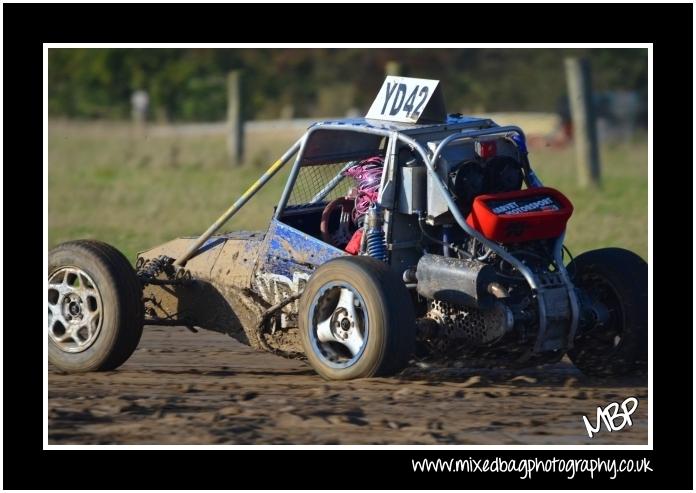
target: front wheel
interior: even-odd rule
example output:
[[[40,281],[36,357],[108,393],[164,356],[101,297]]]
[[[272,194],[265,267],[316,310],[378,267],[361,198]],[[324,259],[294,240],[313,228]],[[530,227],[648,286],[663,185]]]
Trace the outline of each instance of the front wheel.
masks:
[[[627,374],[633,371],[645,371],[648,351],[648,274],[647,263],[635,253],[619,248],[606,248],[586,252],[575,258],[567,267],[568,273],[573,277],[573,281],[595,309],[597,322],[580,333],[568,354],[571,360],[583,373],[593,376],[615,376]]]
[[[384,263],[369,257],[343,257],[327,262],[318,268],[309,280],[300,300],[299,311],[299,324],[303,348],[309,362],[322,377],[333,380],[344,380],[393,374],[405,366],[413,351],[415,340],[415,317],[411,298],[402,280]]]
[[[142,289],[134,271],[127,259],[115,248],[105,243],[88,240],[81,240],[60,244],[49,252],[48,279],[48,354],[50,363],[65,372],[77,372],[113,370],[125,362],[138,345],[143,327]]]

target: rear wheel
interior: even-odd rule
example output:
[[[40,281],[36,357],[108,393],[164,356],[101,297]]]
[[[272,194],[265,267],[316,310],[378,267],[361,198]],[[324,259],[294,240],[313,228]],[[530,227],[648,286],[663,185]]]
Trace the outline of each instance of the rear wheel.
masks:
[[[143,325],[142,290],[134,271],[127,259],[115,248],[105,243],[88,240],[81,240],[61,244],[49,252],[48,289],[48,346],[49,362],[61,370],[68,372],[103,371],[115,369],[126,361],[136,348],[141,336]]]
[[[299,311],[299,323],[303,348],[309,362],[323,378],[335,380],[342,380],[394,374],[405,366],[413,351],[415,339],[415,317],[412,302],[407,289],[400,278],[384,263],[369,257],[343,257],[325,263],[312,275],[300,300]]]
[[[582,290],[595,308],[597,323],[581,332],[574,343],[574,348],[567,353],[573,362],[583,373],[595,376],[613,376],[645,371],[647,364],[648,342],[648,275],[647,264],[641,257],[627,250],[616,248],[606,248],[583,253],[573,260],[567,268],[576,286]]]

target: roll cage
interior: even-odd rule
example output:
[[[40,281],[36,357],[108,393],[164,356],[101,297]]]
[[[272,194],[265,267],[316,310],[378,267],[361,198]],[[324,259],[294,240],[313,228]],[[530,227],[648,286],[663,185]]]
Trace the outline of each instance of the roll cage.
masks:
[[[301,169],[304,165],[322,166],[321,158],[314,156],[307,159],[308,143],[317,132],[349,132],[375,136],[386,139],[385,171],[382,176],[382,180],[378,202],[389,210],[393,205],[397,163],[396,154],[396,143],[401,142],[411,147],[419,156],[433,180],[439,193],[446,202],[458,225],[470,236],[511,264],[522,274],[531,288],[537,290],[540,286],[536,277],[522,262],[496,243],[489,240],[468,225],[447,188],[446,184],[435,171],[444,148],[451,144],[484,136],[491,136],[516,134],[525,140],[525,133],[517,126],[498,126],[489,120],[473,120],[491,127],[473,129],[465,127],[454,131],[440,142],[431,157],[422,144],[402,130],[412,127],[423,129],[439,129],[447,125],[396,125],[360,119],[356,120],[319,122],[310,127],[304,135],[290,147],[282,157],[214,223],[196,240],[185,254],[176,261],[177,265],[184,265],[186,261],[266,183],[296,155],[294,162],[282,194],[275,210],[274,219],[279,220],[286,208]],[[310,202],[317,202],[327,195],[343,178],[340,170]],[[554,258],[563,275],[562,251],[563,235],[556,240],[554,248]],[[367,157],[371,151],[378,151],[378,146],[372,148],[366,147],[360,152],[354,152],[352,158]],[[336,162],[339,156],[346,160],[346,154],[335,153],[335,158],[330,157],[324,158],[328,162]],[[349,159],[342,171],[355,161]]]
[[[177,259],[175,264],[183,266],[189,258],[268,181],[295,156],[293,165],[273,217],[274,222],[279,221],[288,207],[288,203],[303,166],[321,166],[328,163],[347,161],[344,169],[357,160],[379,151],[385,153],[385,167],[382,177],[378,202],[388,210],[394,207],[398,143],[406,144],[420,157],[437,190],[448,206],[456,222],[464,232],[516,268],[539,297],[541,326],[540,333],[545,331],[545,320],[543,296],[544,287],[540,279],[521,261],[496,242],[489,240],[469,225],[457,206],[444,181],[436,171],[443,152],[447,146],[485,136],[517,136],[525,143],[525,134],[517,125],[499,126],[490,120],[464,118],[450,120],[446,123],[429,125],[403,124],[362,119],[319,122],[310,127],[302,137],[297,141],[219,218],[193,243],[186,253]],[[554,241],[553,256],[556,270],[568,289],[572,316],[569,341],[576,332],[579,315],[579,304],[562,259],[564,233]],[[416,138],[417,134],[439,132],[452,132],[441,140],[433,152],[428,152]],[[319,202],[344,179],[340,170],[309,202]],[[351,141],[359,143],[358,149],[350,148]],[[343,133],[343,138],[331,138],[338,132]],[[345,139],[346,131],[354,134],[352,138]],[[531,185],[525,176],[528,186],[539,186],[540,182]],[[331,145],[342,147],[334,152]],[[327,137],[323,143],[316,136]],[[385,231],[386,236],[390,238],[390,231]]]

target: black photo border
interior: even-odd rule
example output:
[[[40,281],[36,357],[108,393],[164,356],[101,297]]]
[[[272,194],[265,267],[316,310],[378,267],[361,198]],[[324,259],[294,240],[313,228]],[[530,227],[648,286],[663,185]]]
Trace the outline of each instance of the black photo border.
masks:
[[[678,315],[692,305],[684,286],[693,286],[685,249],[691,245],[686,231],[670,230],[659,214],[678,214],[679,220],[687,220],[686,170],[692,170],[688,149],[693,142],[692,109],[692,11],[692,4],[429,4],[7,4],[3,4],[4,124],[4,252],[3,451],[4,488],[17,489],[208,489],[269,488],[510,489],[621,489],[692,489],[693,423],[691,391],[676,400],[674,387],[693,390],[693,328],[687,320],[678,323]],[[43,140],[42,44],[80,42],[126,43],[287,42],[397,42],[654,43],[654,259],[654,285],[668,287],[654,290],[655,308],[653,402],[654,450],[177,450],[43,450],[42,386],[41,331],[31,326],[41,324],[39,309],[29,325],[20,314],[40,298],[43,250],[41,225]],[[621,474],[613,481],[605,474],[568,480],[562,474],[539,474],[523,481],[518,474],[413,473],[410,459],[495,458],[649,458],[653,472],[645,474]],[[359,461],[361,476],[336,482],[332,467]],[[33,334],[35,352],[15,346],[18,329]],[[78,479],[68,473],[77,463],[82,474]],[[234,28],[242,18],[245,29]],[[141,27],[133,30],[134,18]]]

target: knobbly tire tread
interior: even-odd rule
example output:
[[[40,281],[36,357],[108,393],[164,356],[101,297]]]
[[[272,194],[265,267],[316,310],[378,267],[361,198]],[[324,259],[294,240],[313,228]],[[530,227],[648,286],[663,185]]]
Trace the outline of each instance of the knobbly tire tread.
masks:
[[[52,256],[61,252],[67,252],[74,257],[85,255],[100,264],[114,285],[114,292],[117,293],[116,299],[106,299],[102,289],[102,305],[110,303],[116,306],[116,311],[118,315],[118,333],[114,339],[111,347],[102,348],[103,356],[88,366],[81,367],[69,362],[50,361],[61,370],[69,372],[98,371],[112,371],[124,363],[136,349],[141,337],[143,328],[143,317],[142,288],[133,268],[125,256],[114,247],[104,242],[93,240],[77,240],[60,244],[49,252],[49,269]],[[68,361],[72,355],[67,353],[56,353]],[[87,351],[99,344],[100,333],[97,339]],[[101,330],[105,330],[103,321]]]

